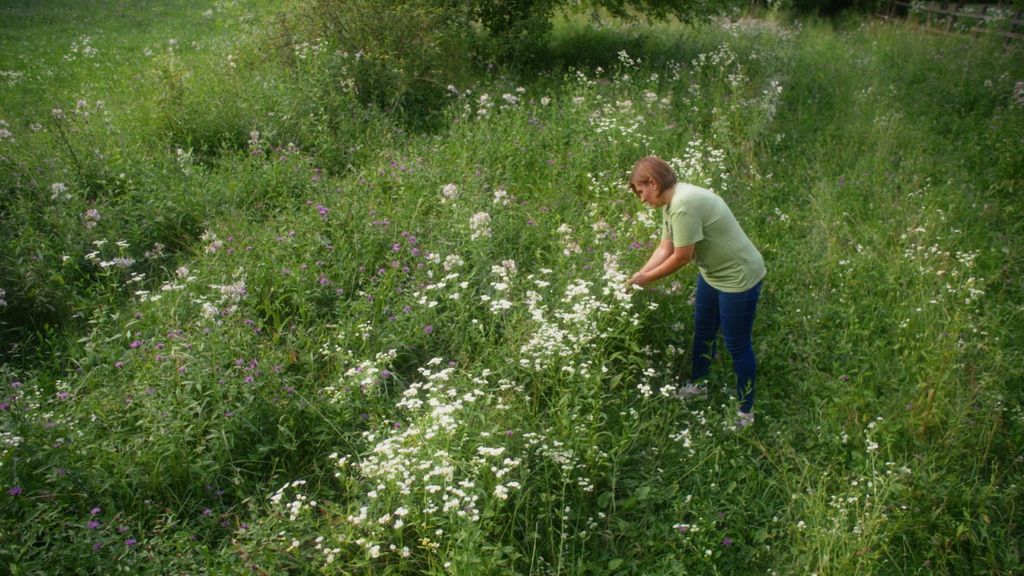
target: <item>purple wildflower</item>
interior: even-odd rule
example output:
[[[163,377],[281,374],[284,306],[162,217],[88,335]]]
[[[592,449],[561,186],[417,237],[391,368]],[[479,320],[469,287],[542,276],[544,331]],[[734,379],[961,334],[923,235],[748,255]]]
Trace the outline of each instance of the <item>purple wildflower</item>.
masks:
[[[21,495],[23,491],[21,487],[19,486],[14,486],[8,489],[8,494],[12,496],[16,496]]]
[[[723,547],[731,547],[734,543],[733,539],[729,537],[725,537],[722,542]]]
[[[428,324],[429,325],[424,326],[423,330],[425,334],[429,334],[428,335],[433,333],[434,329],[432,325]]]
[[[100,522],[96,520],[89,520],[86,525],[87,528],[91,530],[97,529],[100,525]]]

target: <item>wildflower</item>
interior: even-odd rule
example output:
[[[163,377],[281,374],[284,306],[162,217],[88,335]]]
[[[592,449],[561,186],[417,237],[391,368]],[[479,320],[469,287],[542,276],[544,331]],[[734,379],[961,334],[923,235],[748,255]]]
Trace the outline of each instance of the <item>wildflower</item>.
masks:
[[[317,204],[316,208],[319,213],[321,217],[325,218],[327,217],[329,213],[329,209],[321,204]]]
[[[86,525],[87,528],[91,530],[97,529],[100,525],[100,522],[96,520],[89,520]]]
[[[96,224],[99,220],[99,211],[94,208],[90,208],[81,214],[84,219],[85,217],[85,228],[94,228]]]
[[[69,188],[65,183],[61,182],[57,182],[50,185],[51,194],[51,200],[55,200],[62,199],[66,200],[71,198],[70,194],[65,194]]]
[[[457,187],[454,183],[449,183],[442,187],[442,203],[453,202],[459,197],[459,191]]]
[[[92,545],[92,549],[94,552],[98,552],[102,548],[103,544],[99,542],[97,542]]]
[[[433,333],[434,329],[432,325],[428,324],[429,325],[424,326],[423,330],[425,334],[429,334],[428,335]]]
[[[14,486],[8,489],[8,494],[12,496],[16,496],[21,495],[23,491],[21,487],[19,486]]]
[[[725,537],[722,542],[723,547],[731,547],[734,543],[733,539],[729,537]]]
[[[131,547],[136,545],[137,544],[137,540],[133,538],[129,538],[125,540],[125,544],[127,547]]]
[[[103,510],[99,507],[94,507],[94,508],[90,510],[90,515],[94,516],[100,514]]]
[[[478,212],[470,218],[471,239],[475,240],[481,237],[487,237],[491,236],[491,227],[490,229],[491,217],[487,212]]]

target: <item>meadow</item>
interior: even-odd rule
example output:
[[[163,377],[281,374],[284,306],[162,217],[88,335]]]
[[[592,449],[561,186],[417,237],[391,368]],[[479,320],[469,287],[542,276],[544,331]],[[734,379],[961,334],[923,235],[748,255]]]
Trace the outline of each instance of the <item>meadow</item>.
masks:
[[[517,67],[451,63],[445,82],[415,82],[326,36],[308,4],[245,0],[77,3],[18,0],[0,7],[0,568],[10,574],[1012,574],[1024,572],[1024,386],[1024,57],[995,39],[928,34],[903,24],[853,16],[831,22],[774,11],[739,12],[699,25],[620,21],[599,13],[559,14],[536,59]],[[625,185],[632,162],[649,153],[671,160],[681,179],[720,193],[764,256],[768,271],[753,335],[759,366],[755,426],[737,431],[731,365],[724,351],[713,361],[710,398],[683,402],[672,394],[688,374],[695,270],[691,265],[646,291],[624,287],[657,243],[659,215],[636,200]]]

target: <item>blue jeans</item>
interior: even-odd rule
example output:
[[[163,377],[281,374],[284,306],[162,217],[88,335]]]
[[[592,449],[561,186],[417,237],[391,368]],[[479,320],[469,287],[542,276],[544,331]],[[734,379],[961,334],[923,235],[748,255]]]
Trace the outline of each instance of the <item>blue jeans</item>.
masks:
[[[698,274],[696,298],[694,313],[694,333],[691,372],[691,379],[694,383],[708,376],[711,360],[715,357],[717,332],[721,328],[726,347],[730,354],[736,376],[736,390],[742,412],[749,413],[753,407],[755,396],[756,361],[752,344],[752,332],[755,315],[763,281],[744,292],[730,293],[717,290],[705,281],[702,275]]]

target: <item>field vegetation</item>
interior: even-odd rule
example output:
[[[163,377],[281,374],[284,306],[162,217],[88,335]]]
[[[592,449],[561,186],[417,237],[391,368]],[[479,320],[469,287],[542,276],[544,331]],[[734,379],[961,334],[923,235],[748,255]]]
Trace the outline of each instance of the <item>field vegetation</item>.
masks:
[[[0,564],[11,574],[989,574],[1024,573],[1024,456],[1024,58],[994,38],[931,34],[861,16],[822,20],[770,9],[736,12],[692,24],[613,17],[607,10],[553,10],[503,36],[480,24],[480,14],[453,15],[432,2],[156,2],[20,0],[0,6]],[[768,270],[754,334],[759,369],[756,425],[737,431],[730,362],[723,352],[713,363],[710,399],[683,403],[672,395],[688,371],[695,270],[688,268],[647,291],[623,286],[657,242],[659,215],[635,201],[624,183],[633,161],[649,153],[671,160],[682,178],[723,195],[764,257]]]

